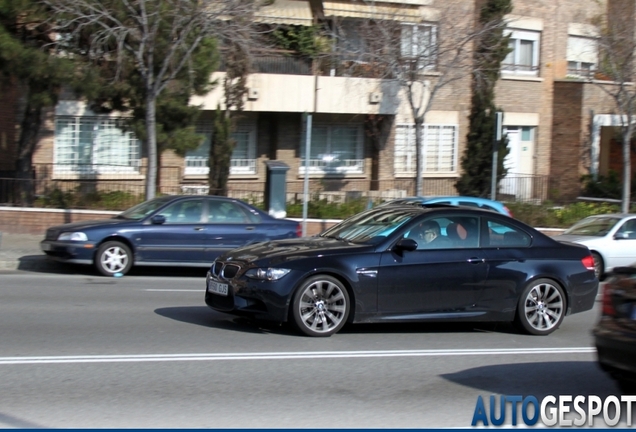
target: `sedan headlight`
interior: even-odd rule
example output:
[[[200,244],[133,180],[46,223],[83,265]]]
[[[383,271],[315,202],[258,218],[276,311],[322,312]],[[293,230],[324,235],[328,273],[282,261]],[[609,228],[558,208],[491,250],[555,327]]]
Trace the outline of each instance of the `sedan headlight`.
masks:
[[[247,271],[244,275],[250,278],[260,280],[265,280],[272,281],[279,280],[290,272],[290,269],[276,268],[255,268]]]
[[[61,241],[88,241],[87,235],[85,233],[81,232],[63,232],[58,236],[58,240]]]

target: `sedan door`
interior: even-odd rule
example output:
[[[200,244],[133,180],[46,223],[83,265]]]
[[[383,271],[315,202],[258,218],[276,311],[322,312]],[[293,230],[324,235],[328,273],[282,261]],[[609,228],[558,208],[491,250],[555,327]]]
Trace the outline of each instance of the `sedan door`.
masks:
[[[484,254],[477,245],[479,233],[475,231],[469,234],[476,237],[469,237],[466,231],[462,231],[464,238],[450,240],[442,249],[426,249],[426,245],[418,245],[418,250],[398,252],[394,250],[383,252],[381,259],[378,280],[378,305],[379,313],[397,320],[462,317],[468,317],[480,315],[472,309],[480,296],[487,277],[488,269]],[[461,220],[463,226],[478,229],[478,217],[466,217]],[[446,236],[446,228],[457,222],[444,218],[434,218]]]
[[[261,225],[259,217],[247,211],[238,203],[224,200],[220,201],[210,198],[208,201],[207,224],[206,222],[207,232],[205,250],[206,261],[211,262],[223,252],[242,246],[266,240],[267,234]]]
[[[610,238],[614,238],[608,246],[603,248],[603,252],[605,255],[608,262],[605,264],[612,267],[627,266],[636,263],[636,219],[629,219],[624,221],[617,229],[613,237],[607,237]]]
[[[159,212],[144,226],[137,243],[138,254],[136,258],[139,262],[152,263],[200,263],[205,262],[206,225],[202,221],[204,206],[202,197],[175,202]]]

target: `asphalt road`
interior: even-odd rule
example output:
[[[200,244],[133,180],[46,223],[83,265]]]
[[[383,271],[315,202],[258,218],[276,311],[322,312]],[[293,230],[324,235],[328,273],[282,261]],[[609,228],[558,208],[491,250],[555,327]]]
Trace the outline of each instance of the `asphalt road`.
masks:
[[[0,427],[17,428],[409,428],[470,427],[477,397],[504,394],[544,396],[564,394],[609,396],[619,394],[616,386],[596,365],[590,330],[598,317],[598,303],[595,310],[567,317],[560,330],[546,337],[520,335],[508,324],[403,324],[350,326],[331,338],[316,339],[300,336],[288,327],[254,323],[214,312],[205,306],[203,272],[154,275],[142,272],[121,278],[106,278],[86,273],[65,274],[6,272],[0,274]]]

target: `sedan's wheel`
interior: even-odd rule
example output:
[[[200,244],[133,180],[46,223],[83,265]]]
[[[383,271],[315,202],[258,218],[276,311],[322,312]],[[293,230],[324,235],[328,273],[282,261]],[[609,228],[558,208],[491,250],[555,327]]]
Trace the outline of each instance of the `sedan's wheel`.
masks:
[[[293,321],[300,331],[309,336],[320,337],[330,336],[340,330],[346,322],[350,309],[350,300],[346,289],[340,281],[333,277],[326,275],[317,275],[306,280],[295,293],[292,308]]]
[[[596,252],[592,252],[591,254],[593,258],[594,262],[594,270],[596,277],[600,280],[601,280],[604,273],[604,265],[603,258]]]
[[[525,288],[518,304],[516,320],[523,330],[531,334],[538,335],[546,335],[551,333],[559,327],[565,315],[566,302],[564,293],[560,286],[552,280],[546,279],[540,279],[535,281]]]
[[[130,269],[132,265],[132,256],[130,248],[126,245],[117,241],[109,241],[101,245],[98,250],[95,259],[95,266],[100,273],[106,276],[112,276],[119,273],[126,274]]]

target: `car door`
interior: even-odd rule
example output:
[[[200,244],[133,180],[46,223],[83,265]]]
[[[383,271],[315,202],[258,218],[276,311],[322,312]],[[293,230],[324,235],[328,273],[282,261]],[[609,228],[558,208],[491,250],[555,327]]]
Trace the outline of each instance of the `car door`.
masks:
[[[216,200],[213,198],[209,198],[206,219],[207,233],[206,237],[205,252],[206,259],[211,262],[219,255],[224,252],[238,247],[257,242],[266,240],[267,236],[261,226],[259,217],[246,210],[239,204],[235,202],[226,200]]]
[[[138,253],[137,260],[141,262],[162,263],[200,263],[205,261],[206,226],[202,221],[204,206],[204,198],[193,198],[191,199],[177,201],[156,213],[146,224],[138,242]]]
[[[636,218],[626,220],[618,227],[614,235],[611,247],[604,250],[608,263],[611,263],[612,267],[627,266],[636,263]]]
[[[473,307],[480,295],[487,277],[487,267],[483,253],[477,245],[479,234],[478,217],[469,216],[460,218],[438,217],[432,219],[442,227],[442,235],[447,236],[447,228],[452,224],[462,223],[464,228],[471,227],[470,239],[466,230],[462,242],[449,239],[443,247],[432,249],[418,243],[418,249],[399,253],[394,250],[384,252],[381,257],[378,275],[378,308],[380,314],[392,315],[396,319],[424,319],[429,318],[470,316],[474,314]],[[403,236],[409,237],[408,230]]]

